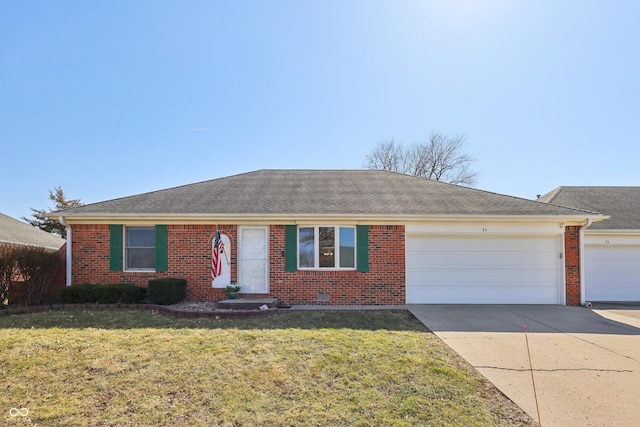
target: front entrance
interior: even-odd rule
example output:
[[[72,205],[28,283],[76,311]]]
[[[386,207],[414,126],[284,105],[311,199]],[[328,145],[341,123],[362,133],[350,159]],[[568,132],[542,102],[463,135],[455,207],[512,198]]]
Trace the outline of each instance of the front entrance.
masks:
[[[241,287],[240,293],[249,293],[264,294],[269,292],[268,273],[268,227],[262,226],[247,226],[243,227],[239,227],[238,234],[238,283]]]

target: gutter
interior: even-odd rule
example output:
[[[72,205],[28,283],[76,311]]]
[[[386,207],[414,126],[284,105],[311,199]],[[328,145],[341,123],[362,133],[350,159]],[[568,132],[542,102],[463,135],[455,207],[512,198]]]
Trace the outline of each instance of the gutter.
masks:
[[[587,215],[486,215],[451,215],[393,214],[375,215],[362,213],[302,214],[164,214],[159,213],[149,214],[117,214],[97,213],[93,215],[72,215],[66,217],[67,224],[104,224],[123,223],[141,225],[162,223],[167,224],[199,224],[232,223],[241,225],[250,224],[299,224],[336,223],[345,222],[363,224],[373,224],[404,225],[413,223],[438,222],[507,222],[512,223],[535,222],[562,223],[569,225],[583,225],[586,218],[596,221],[607,220],[608,216],[598,215],[594,217]]]
[[[72,282],[72,230],[69,224],[66,223],[63,216],[59,216],[58,220],[66,229],[66,275],[66,286],[71,286]]]
[[[584,235],[585,229],[589,227],[593,223],[592,218],[587,218],[586,222],[580,229],[579,234],[580,244],[579,242],[580,259],[579,263],[580,271],[580,305],[583,306],[590,307],[591,303],[585,301],[585,295],[586,291],[585,282],[585,252]]]

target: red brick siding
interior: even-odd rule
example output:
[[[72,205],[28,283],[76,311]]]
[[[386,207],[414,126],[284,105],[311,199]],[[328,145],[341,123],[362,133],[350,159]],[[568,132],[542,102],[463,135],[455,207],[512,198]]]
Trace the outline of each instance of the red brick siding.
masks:
[[[565,270],[566,292],[566,305],[580,305],[580,226],[567,226],[565,229]]]
[[[329,295],[329,305],[396,305],[405,303],[405,239],[404,226],[369,225],[369,271],[365,273],[354,271],[335,271],[301,270],[294,272],[285,272],[285,263],[282,253],[285,249],[285,226],[274,225],[270,227],[270,282],[271,295],[289,304],[319,304],[318,297],[320,293]]]
[[[271,225],[269,232],[269,248],[270,292],[267,296],[275,297],[285,304],[318,304],[318,293],[328,294],[332,305],[379,304],[405,304],[405,259],[404,226],[393,226],[377,225],[369,227],[369,272],[363,273],[355,271],[307,271],[285,272],[285,258],[281,255],[285,249],[285,226]],[[109,271],[109,229],[108,225],[72,225],[72,244],[72,283],[132,283],[145,287],[150,279],[158,277],[179,277],[187,280],[187,299],[193,301],[216,301],[225,298],[223,290],[211,288],[210,269],[211,241],[216,225],[168,225],[168,271],[160,273]],[[230,238],[231,283],[237,282],[237,225],[219,225],[220,231]]]
[[[211,240],[216,229],[216,225],[171,225],[167,226],[168,268],[166,272],[137,272],[109,271],[109,225],[72,225],[72,284],[95,283],[99,284],[116,283],[130,283],[146,287],[150,279],[164,277],[174,277],[187,279],[187,299],[194,301],[214,301],[222,299],[225,295],[223,289],[212,289],[210,280]],[[231,282],[236,281],[236,226],[219,226],[221,233],[228,235],[231,241]]]

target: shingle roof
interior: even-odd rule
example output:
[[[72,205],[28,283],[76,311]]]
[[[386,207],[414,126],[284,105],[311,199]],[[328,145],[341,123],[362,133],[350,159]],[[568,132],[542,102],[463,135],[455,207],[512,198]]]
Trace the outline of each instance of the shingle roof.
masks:
[[[6,243],[18,245],[34,246],[57,250],[63,246],[65,240],[27,224],[3,214],[0,213],[0,243]]]
[[[583,217],[589,214],[581,210],[572,209],[396,173],[376,170],[260,170],[246,173],[118,199],[85,205],[60,212],[65,218],[100,216],[222,215],[265,216],[336,215],[352,216],[365,215],[390,216],[433,216],[456,215],[483,216],[574,216]]]
[[[539,201],[598,212],[611,217],[607,220],[593,224],[589,229],[602,230],[640,230],[640,187],[581,186],[561,186],[538,199]]]

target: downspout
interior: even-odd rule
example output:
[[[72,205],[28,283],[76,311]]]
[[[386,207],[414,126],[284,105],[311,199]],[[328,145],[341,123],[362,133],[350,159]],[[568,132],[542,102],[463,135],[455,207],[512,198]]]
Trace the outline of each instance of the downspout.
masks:
[[[59,215],[58,220],[66,229],[66,286],[71,286],[72,282],[72,273],[71,269],[72,263],[72,230],[70,226],[65,222],[64,217],[60,216]]]
[[[586,290],[585,283],[585,254],[584,233],[585,229],[589,227],[592,223],[592,219],[588,218],[585,224],[580,228],[579,235],[579,241],[580,258],[579,262],[580,272],[580,305],[590,307],[590,303],[586,306],[585,295]]]

